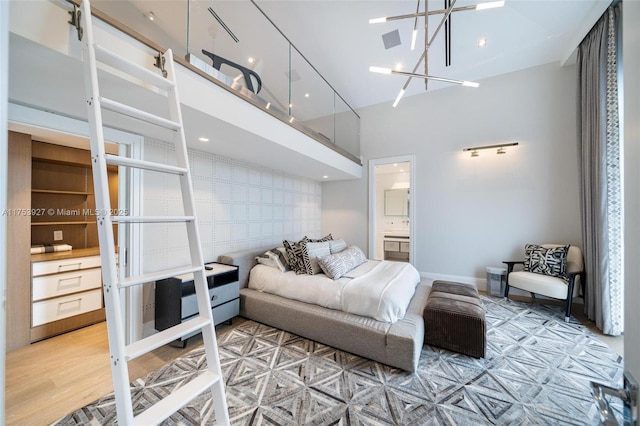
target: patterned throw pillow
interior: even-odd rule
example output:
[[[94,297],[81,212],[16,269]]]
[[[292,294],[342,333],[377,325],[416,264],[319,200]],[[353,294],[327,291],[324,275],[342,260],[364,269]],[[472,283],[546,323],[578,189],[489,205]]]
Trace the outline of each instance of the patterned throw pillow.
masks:
[[[322,242],[334,240],[331,233],[327,235],[326,236],[319,239],[311,239],[306,236],[302,239],[308,242]]]
[[[289,268],[285,258],[284,254],[276,248],[269,250],[262,255],[256,257],[256,260],[261,264],[279,269],[281,272],[285,272]]]
[[[306,249],[304,261],[307,274],[314,275],[322,272],[322,271],[317,259],[318,257],[327,256],[331,254],[330,249],[330,241],[325,241],[323,242],[306,242],[305,245]]]
[[[293,241],[285,240],[283,241],[283,245],[286,251],[287,256],[290,268],[298,274],[306,274],[306,267],[304,261],[304,254],[306,251],[305,242],[306,244],[306,237],[301,240],[297,242]]]
[[[318,257],[318,261],[322,269],[327,276],[335,280],[339,278],[356,267],[366,262],[366,257],[360,248],[356,246],[351,246],[346,249],[338,253],[327,256]]]
[[[567,268],[567,256],[570,245],[551,248],[546,248],[538,245],[528,244],[525,247],[525,256],[524,271],[536,273],[568,279]]]

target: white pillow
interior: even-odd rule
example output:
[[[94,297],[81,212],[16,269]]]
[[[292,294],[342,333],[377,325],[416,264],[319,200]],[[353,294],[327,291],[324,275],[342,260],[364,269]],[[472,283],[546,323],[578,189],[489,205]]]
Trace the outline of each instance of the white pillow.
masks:
[[[317,261],[326,275],[335,280],[339,278],[356,267],[366,262],[366,257],[360,248],[356,246],[351,246],[346,249],[338,253],[325,256],[318,257]]]
[[[347,245],[344,239],[339,239],[335,240],[329,241],[331,254],[339,253],[347,248]]]
[[[306,252],[305,257],[308,258],[308,263],[305,258],[305,263],[307,274],[314,275],[322,272],[321,268],[318,262],[317,258],[322,256],[326,256],[330,255],[330,244],[329,240],[324,242],[308,242],[305,244],[306,248]]]

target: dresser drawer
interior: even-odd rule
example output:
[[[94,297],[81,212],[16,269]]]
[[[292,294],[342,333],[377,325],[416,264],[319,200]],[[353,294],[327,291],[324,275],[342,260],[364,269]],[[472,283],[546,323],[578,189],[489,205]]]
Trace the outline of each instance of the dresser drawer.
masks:
[[[38,302],[32,303],[32,327],[34,327],[50,322],[70,317],[102,308],[102,293],[100,289],[90,291]]]
[[[234,299],[239,298],[239,282],[235,282],[231,283],[209,289],[209,295],[211,307],[214,307],[225,303]],[[186,318],[195,314],[198,312],[196,294],[192,294],[182,298],[181,305],[182,319]]]
[[[92,269],[80,270],[72,272],[36,277],[33,278],[32,297],[33,301],[66,295],[66,294],[75,293],[101,287],[101,268],[94,268]]]
[[[215,323],[216,325],[229,320],[239,315],[239,306],[240,300],[238,298],[213,308],[214,325]]]
[[[410,251],[410,243],[408,242],[400,242],[400,252],[407,253],[411,252]]]
[[[100,256],[91,256],[87,257],[82,257],[51,261],[39,262],[32,263],[32,276],[38,276],[85,269],[101,267]]]
[[[384,250],[387,251],[400,251],[400,243],[396,241],[384,241]]]

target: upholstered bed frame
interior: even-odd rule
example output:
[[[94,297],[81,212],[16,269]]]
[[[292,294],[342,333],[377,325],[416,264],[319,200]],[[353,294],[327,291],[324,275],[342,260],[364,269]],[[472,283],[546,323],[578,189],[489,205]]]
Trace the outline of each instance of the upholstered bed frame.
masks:
[[[373,319],[284,298],[279,296],[261,292],[247,288],[251,268],[256,264],[255,257],[272,247],[262,249],[254,249],[231,253],[218,257],[220,262],[239,266],[240,294],[240,316],[284,330],[342,350],[411,372],[416,371],[424,339],[424,323],[422,315],[429,292],[429,286],[423,283],[419,283],[408,307],[405,317],[392,324],[377,321]]]

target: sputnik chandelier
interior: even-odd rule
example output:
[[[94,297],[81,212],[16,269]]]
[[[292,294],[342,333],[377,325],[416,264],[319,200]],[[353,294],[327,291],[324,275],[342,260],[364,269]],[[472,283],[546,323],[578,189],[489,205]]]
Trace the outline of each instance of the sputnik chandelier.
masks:
[[[428,50],[441,29],[444,25],[445,31],[445,66],[451,65],[451,17],[452,13],[457,12],[475,10],[482,10],[504,6],[504,0],[483,3],[459,7],[454,7],[456,0],[444,0],[444,9],[428,10],[428,0],[425,0],[424,11],[420,11],[420,0],[418,1],[415,13],[388,17],[370,19],[368,23],[373,24],[405,19],[414,19],[414,27],[412,35],[411,50],[415,50],[415,46],[418,32],[418,18],[424,18],[424,28],[425,32],[424,45],[424,50],[413,68],[412,72],[408,72],[375,66],[371,66],[369,70],[376,73],[401,75],[408,77],[405,83],[402,87],[393,104],[395,108],[406,91],[406,90],[413,77],[425,80],[425,91],[427,88],[427,84],[429,80],[458,84],[469,87],[479,87],[479,83],[470,81],[453,79],[429,75],[429,71]],[[429,38],[428,17],[432,15],[442,15],[442,18],[432,35]],[[417,71],[424,60],[424,74],[417,73]]]

